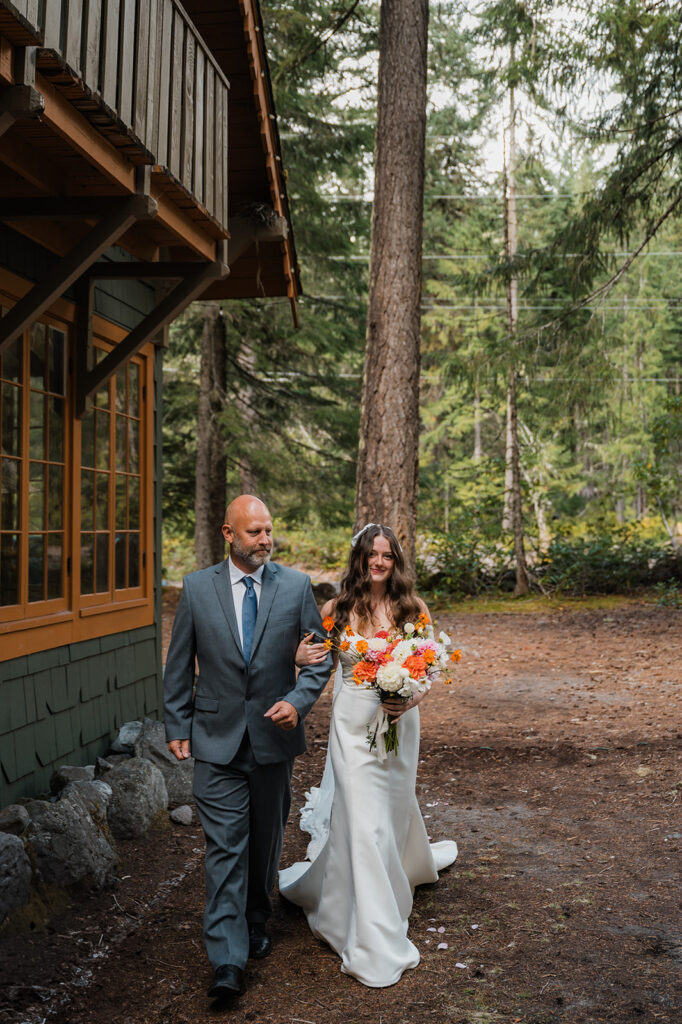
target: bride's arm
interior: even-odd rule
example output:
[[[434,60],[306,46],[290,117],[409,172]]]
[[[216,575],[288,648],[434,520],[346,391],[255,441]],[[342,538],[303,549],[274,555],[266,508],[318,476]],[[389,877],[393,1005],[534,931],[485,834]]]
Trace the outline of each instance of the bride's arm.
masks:
[[[295,663],[297,667],[320,664],[325,661],[329,653],[329,651],[322,640],[315,642],[315,634],[309,632],[301,641],[297,649],[295,657]],[[321,617],[324,618],[333,613],[334,601],[327,601],[320,611]],[[336,658],[334,661],[334,669],[336,666]]]

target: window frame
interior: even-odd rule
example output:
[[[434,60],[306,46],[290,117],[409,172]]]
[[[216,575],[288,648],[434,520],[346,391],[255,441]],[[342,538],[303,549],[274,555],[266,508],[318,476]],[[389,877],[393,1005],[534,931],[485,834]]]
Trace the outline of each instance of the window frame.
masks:
[[[115,442],[116,410],[111,408],[110,438],[114,444],[109,470],[109,526],[109,588],[96,594],[81,594],[81,486],[82,420],[75,417],[74,344],[75,305],[60,298],[38,321],[65,333],[66,339],[66,375],[65,398],[62,575],[63,597],[33,602],[28,601],[28,479],[30,460],[30,380],[27,366],[23,366],[22,403],[20,418],[21,441],[20,542],[19,568],[20,604],[0,606],[0,662],[22,655],[152,624],[154,615],[154,346],[149,342],[132,358],[139,366],[140,407],[139,430],[139,538],[140,578],[138,588],[116,589],[114,552],[116,455]],[[96,315],[93,319],[93,345],[109,352],[127,336],[126,330]],[[32,284],[0,267],[0,307],[9,308],[29,291]],[[30,345],[30,327],[23,336],[24,355]],[[110,402],[113,388],[109,382]]]

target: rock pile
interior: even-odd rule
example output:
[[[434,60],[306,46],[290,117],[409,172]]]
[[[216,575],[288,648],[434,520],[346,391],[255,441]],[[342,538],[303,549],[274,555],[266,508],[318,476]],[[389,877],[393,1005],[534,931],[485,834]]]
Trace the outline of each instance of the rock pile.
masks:
[[[24,799],[0,810],[0,925],[29,901],[34,890],[39,896],[53,886],[71,892],[81,889],[98,890],[115,884],[117,863],[115,840],[139,838],[147,831],[156,817],[170,806],[179,812],[171,812],[171,821],[188,825],[192,819],[192,809],[186,806],[191,800],[193,759],[181,762],[168,754],[162,722],[146,719],[122,725],[108,756],[89,766],[63,765],[56,769],[50,780],[51,797],[43,799]]]

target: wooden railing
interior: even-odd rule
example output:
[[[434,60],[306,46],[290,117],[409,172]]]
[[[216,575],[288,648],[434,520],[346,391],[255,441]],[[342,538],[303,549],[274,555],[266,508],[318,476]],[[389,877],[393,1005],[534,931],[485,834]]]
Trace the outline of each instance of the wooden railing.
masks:
[[[99,125],[102,113],[147,151],[142,160],[164,167],[194,197],[223,228],[227,226],[227,130],[228,82],[186,12],[176,0],[0,0],[0,6],[15,10],[34,27],[44,49],[38,55],[39,70],[51,53],[80,81],[97,106],[88,116]]]

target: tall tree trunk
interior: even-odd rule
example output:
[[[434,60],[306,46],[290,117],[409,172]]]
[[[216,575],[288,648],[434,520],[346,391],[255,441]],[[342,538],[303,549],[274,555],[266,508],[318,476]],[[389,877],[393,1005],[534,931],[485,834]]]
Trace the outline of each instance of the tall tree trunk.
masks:
[[[220,422],[225,405],[226,380],[225,333],[219,302],[206,302],[203,308],[203,326],[200,345],[200,381],[197,426],[197,448],[195,502],[195,548],[198,569],[221,561],[224,557],[225,543],[220,529],[226,504],[226,468],[225,445]]]
[[[243,424],[244,435],[252,437],[257,425],[255,406],[257,399],[254,393],[254,389],[245,381],[242,385],[237,399]],[[253,463],[247,451],[243,449],[239,454],[239,466],[240,486],[242,494],[257,494],[258,483]],[[241,368],[252,378],[255,373],[255,351],[244,338],[242,340],[238,356],[238,362]]]
[[[507,417],[505,483],[505,528],[513,531],[514,540],[516,575],[515,596],[521,596],[529,592],[529,579],[524,547],[521,478],[519,466],[519,449],[517,403],[517,377],[514,354],[518,314],[518,284],[516,276],[512,275],[508,280],[507,291],[507,323],[511,362],[508,378],[507,397]],[[515,165],[516,157],[515,134],[515,98],[514,87],[509,88],[510,127],[509,132],[509,166],[505,166],[504,183],[504,210],[506,253],[508,260],[514,259],[517,249],[517,226],[515,184]]]
[[[475,383],[474,406],[474,445],[473,458],[476,462],[481,460],[482,456],[482,421],[480,396],[478,378],[477,373]]]
[[[388,524],[396,531],[409,565],[414,566],[418,471],[421,267],[426,107],[426,75],[428,0],[382,0],[380,17],[378,98],[369,295],[356,496],[356,528],[370,521]]]

